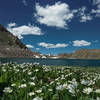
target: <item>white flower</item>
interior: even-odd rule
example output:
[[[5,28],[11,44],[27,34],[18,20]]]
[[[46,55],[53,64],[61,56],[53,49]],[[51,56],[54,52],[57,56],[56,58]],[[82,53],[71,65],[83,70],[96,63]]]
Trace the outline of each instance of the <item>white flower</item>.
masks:
[[[40,69],[35,69],[35,72],[38,72],[39,70]]]
[[[29,82],[30,85],[34,86],[36,84],[33,82]]]
[[[11,84],[12,87],[17,85],[15,84]]]
[[[31,75],[32,73],[33,72],[28,72],[28,75]]]
[[[64,83],[63,86],[65,88],[67,88],[68,84],[66,83]]]
[[[6,72],[6,69],[2,69],[3,72]]]
[[[60,82],[55,83],[58,85],[60,85]]]
[[[5,87],[7,88],[4,88],[3,92],[7,93],[11,93],[12,91],[13,90],[9,87]]]
[[[100,98],[98,96],[96,100],[100,100]]]
[[[100,89],[96,89],[95,93],[96,91],[96,93],[100,93]]]
[[[17,72],[21,71],[19,69],[15,69],[16,73]]]
[[[89,81],[84,79],[82,79],[81,82],[81,84],[85,85],[89,84]]]
[[[48,91],[54,91],[52,89],[48,89]]]
[[[55,81],[51,81],[50,84],[53,84],[54,82]]]
[[[26,84],[22,84],[18,87],[20,88],[24,88],[28,86]]]
[[[44,98],[36,97],[32,100],[44,100],[42,99]]]
[[[42,92],[41,88],[40,90],[36,90],[37,93],[41,93]]]
[[[73,88],[77,88],[78,87],[78,83],[75,81],[76,82],[72,82],[72,86]]]
[[[56,79],[54,80],[57,81],[60,79],[58,78]]]
[[[65,79],[64,75],[62,75],[61,79],[63,79],[61,80]]]
[[[89,82],[88,86],[96,84],[95,83],[95,81],[91,80],[90,79],[90,84]]]
[[[94,90],[91,88],[85,88],[84,90],[83,88],[83,93],[84,93],[88,95]]]
[[[56,88],[56,90],[63,90],[64,89],[63,85],[58,85]]]
[[[35,80],[35,77],[31,77],[31,80]]]
[[[69,84],[67,90],[68,88],[69,92],[73,94],[74,96],[75,94],[75,89],[72,84]]]
[[[74,89],[70,88],[72,89],[69,89],[69,92],[73,94],[74,96],[75,94],[76,93]]]
[[[33,92],[28,93],[29,96],[32,96],[36,94]]]

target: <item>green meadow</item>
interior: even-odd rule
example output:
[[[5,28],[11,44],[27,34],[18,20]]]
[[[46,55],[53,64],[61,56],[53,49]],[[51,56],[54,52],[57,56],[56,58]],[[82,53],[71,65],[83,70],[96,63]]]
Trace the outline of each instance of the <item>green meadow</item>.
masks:
[[[0,64],[0,100],[100,100],[100,67],[80,67],[62,66],[45,66],[30,64],[19,64],[8,63],[4,64]]]

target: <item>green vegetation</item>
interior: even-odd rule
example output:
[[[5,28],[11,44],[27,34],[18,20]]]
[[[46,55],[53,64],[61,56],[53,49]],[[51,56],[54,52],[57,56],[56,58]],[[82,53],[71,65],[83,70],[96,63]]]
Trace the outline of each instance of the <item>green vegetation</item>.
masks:
[[[53,66],[44,66],[29,64],[12,64],[8,63],[10,64],[1,64],[0,67],[0,100],[100,100],[100,69],[99,67],[93,68],[95,67],[75,67],[61,66],[57,67]]]

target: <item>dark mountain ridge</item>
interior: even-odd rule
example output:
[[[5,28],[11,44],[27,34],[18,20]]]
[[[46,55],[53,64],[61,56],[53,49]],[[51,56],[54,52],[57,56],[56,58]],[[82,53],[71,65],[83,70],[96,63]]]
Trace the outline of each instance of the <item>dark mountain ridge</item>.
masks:
[[[18,38],[18,37],[15,36],[7,30],[5,29],[7,28],[3,27],[0,23],[0,57],[34,57],[34,52],[30,51]]]

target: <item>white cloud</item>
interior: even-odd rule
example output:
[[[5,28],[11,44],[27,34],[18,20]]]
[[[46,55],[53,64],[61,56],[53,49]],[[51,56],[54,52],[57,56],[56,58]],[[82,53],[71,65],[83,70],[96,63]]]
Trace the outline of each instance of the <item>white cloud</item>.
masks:
[[[93,0],[93,5],[99,5],[100,4],[100,0]]]
[[[79,8],[79,12],[81,16],[84,15],[86,10],[87,10],[86,6],[81,6],[83,7]]]
[[[100,0],[93,0],[93,5],[96,6],[96,9],[92,9],[91,12],[93,15],[94,13],[96,17],[100,17]]]
[[[54,44],[42,42],[40,43],[38,43],[38,45],[46,48],[64,48],[68,46],[68,44],[59,44],[61,43]]]
[[[100,9],[94,10],[96,9],[92,9],[91,12],[93,13],[97,13],[95,14],[100,13]]]
[[[95,14],[95,17],[100,17],[100,9],[92,9],[91,12],[93,14]]]
[[[40,48],[36,48],[36,50],[40,50]]]
[[[23,38],[23,35],[31,35],[29,34],[34,35],[43,35],[43,33],[42,33],[40,28],[36,26],[32,25],[28,25],[16,26],[16,23],[11,23],[9,24],[8,25],[7,30],[9,30],[13,35],[18,36],[19,39]]]
[[[90,20],[92,20],[92,16],[88,15],[84,15],[82,16],[81,17],[80,23],[81,22],[86,22]]]
[[[34,48],[34,46],[32,45],[27,44],[26,47],[30,48]]]
[[[27,1],[26,0],[22,0],[22,3],[25,5],[23,6],[28,6]]]
[[[84,46],[90,46],[91,44],[92,43],[84,40],[76,40],[74,41],[73,42],[73,46],[79,46],[77,47]]]
[[[17,26],[16,23],[10,23],[9,22],[8,27],[12,27]]]
[[[91,15],[90,14],[86,14],[86,11],[87,9],[84,5],[81,9],[80,7],[79,10],[80,22],[85,22],[89,21],[93,19]]]
[[[37,19],[37,21],[41,23],[42,24],[44,24],[48,26],[52,26],[60,28],[67,28],[68,26],[68,22],[72,20],[71,19],[74,17],[74,13],[76,13],[76,10],[72,11],[69,9],[69,5],[65,3],[57,2],[53,5],[48,5],[45,7],[43,7],[38,4],[36,6],[36,14],[35,15]]]

